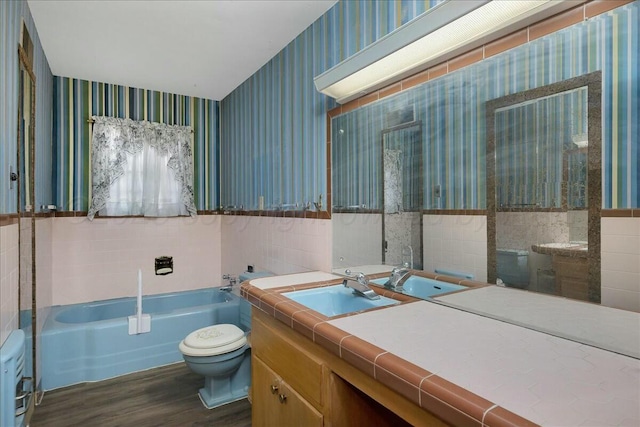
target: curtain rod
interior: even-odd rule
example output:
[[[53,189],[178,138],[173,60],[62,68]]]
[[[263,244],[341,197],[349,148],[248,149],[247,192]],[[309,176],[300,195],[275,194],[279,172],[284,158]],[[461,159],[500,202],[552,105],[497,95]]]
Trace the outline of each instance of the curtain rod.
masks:
[[[92,124],[96,123],[95,122],[95,120],[90,118],[88,120],[87,118],[87,123]],[[192,129],[190,131],[193,135],[194,131],[193,129]]]

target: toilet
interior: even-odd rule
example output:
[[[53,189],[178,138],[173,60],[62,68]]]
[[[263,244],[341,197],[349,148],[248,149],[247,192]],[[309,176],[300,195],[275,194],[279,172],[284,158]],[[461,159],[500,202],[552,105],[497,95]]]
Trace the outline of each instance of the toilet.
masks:
[[[205,406],[210,409],[247,397],[249,385],[251,380],[250,353],[250,346],[247,339],[247,333],[234,324],[217,324],[193,331],[179,344],[179,348],[188,367],[192,372],[205,376],[205,386],[199,390],[200,398]]]
[[[523,289],[527,289],[529,285],[528,251],[524,250],[508,249],[497,249],[497,276],[508,286]]]

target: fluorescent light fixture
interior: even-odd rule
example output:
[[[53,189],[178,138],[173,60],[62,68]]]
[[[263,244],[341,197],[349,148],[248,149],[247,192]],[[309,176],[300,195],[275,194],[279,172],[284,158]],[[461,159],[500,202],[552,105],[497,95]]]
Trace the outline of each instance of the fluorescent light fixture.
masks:
[[[317,90],[336,99],[341,104],[359,97],[479,46],[490,40],[508,34],[513,31],[584,2],[568,0],[447,0],[375,42],[314,79]]]

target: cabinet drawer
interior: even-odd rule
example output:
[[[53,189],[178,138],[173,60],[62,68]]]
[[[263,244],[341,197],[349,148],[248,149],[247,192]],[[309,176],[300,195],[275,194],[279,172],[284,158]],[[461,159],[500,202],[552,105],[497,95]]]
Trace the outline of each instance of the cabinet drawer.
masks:
[[[275,320],[271,320],[272,324],[262,321],[259,316],[254,315],[252,322],[252,351],[272,368],[275,372],[304,398],[317,408],[321,409],[323,404],[322,400],[323,380],[323,366],[321,362],[306,351],[297,348],[296,344],[288,335],[295,332],[285,330],[286,326],[277,324]]]

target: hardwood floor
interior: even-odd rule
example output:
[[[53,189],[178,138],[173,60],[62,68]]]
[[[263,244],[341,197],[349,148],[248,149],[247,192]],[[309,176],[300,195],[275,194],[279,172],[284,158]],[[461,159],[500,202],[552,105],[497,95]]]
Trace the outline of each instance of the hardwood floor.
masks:
[[[44,399],[36,408],[30,424],[33,427],[65,427],[76,426],[107,427],[148,427],[157,426],[180,427],[185,426],[246,427],[251,426],[251,404],[245,399],[208,411],[202,404],[196,392],[205,384],[202,376],[191,373],[183,362],[99,382],[81,384],[44,393]]]

